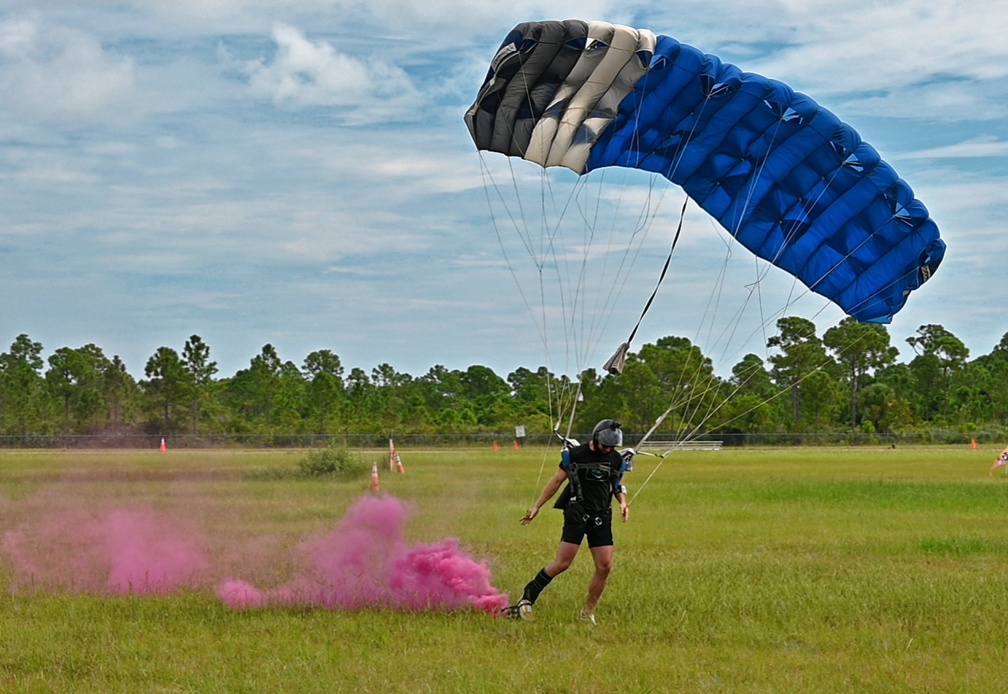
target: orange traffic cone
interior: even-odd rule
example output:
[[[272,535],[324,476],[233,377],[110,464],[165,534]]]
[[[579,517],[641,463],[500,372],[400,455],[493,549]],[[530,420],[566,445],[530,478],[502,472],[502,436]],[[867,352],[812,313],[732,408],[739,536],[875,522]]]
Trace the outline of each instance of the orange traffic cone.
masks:
[[[372,465],[371,480],[370,487],[371,491],[376,492],[376,493],[380,491],[379,485],[378,468],[377,464],[375,461]]]
[[[520,449],[519,443],[517,439],[516,439],[513,444],[514,450],[517,451]]]
[[[404,467],[398,454],[396,454],[395,459],[396,467],[398,474],[402,474],[405,472]]]
[[[166,442],[164,437],[161,438],[160,446],[159,450],[163,453],[167,451]]]
[[[492,447],[494,451],[498,451],[500,447],[498,442],[496,439],[493,441],[493,445]]]
[[[972,440],[972,450],[977,450],[977,442],[975,438],[973,439]]]

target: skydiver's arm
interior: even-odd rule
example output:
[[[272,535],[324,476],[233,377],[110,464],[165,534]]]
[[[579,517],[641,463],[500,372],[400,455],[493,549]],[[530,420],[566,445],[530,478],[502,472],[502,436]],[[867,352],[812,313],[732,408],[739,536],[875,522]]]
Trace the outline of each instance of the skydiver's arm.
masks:
[[[622,519],[624,523],[628,521],[629,517],[629,508],[626,493],[624,492],[620,492],[615,495],[619,503]]]
[[[532,521],[537,515],[542,506],[548,502],[556,493],[568,478],[567,472],[561,467],[547,482],[537,502],[528,510],[526,514],[521,520],[522,525],[526,525]]]
[[[629,509],[627,497],[627,490],[624,484],[621,476],[613,485],[612,491],[613,495],[619,503],[622,519],[625,524],[629,518]],[[624,464],[623,471],[625,471],[627,464],[627,458],[624,458]]]

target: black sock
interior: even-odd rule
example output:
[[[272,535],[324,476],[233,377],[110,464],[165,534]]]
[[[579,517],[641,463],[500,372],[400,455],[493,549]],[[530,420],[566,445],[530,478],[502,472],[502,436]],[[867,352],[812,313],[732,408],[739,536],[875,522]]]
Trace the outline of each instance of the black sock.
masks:
[[[527,584],[524,589],[523,598],[534,604],[540,594],[548,585],[552,579],[546,572],[544,567],[531,582]]]

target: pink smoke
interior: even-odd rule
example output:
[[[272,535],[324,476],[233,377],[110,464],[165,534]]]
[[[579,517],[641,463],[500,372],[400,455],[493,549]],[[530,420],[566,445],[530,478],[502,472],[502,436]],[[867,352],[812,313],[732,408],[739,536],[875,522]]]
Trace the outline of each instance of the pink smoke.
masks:
[[[4,535],[3,548],[15,564],[16,583],[44,588],[54,587],[77,593],[104,594],[164,594],[190,585],[207,570],[208,562],[202,538],[191,528],[146,508],[126,508],[94,514],[80,511],[70,511],[51,514]]]
[[[508,603],[507,597],[492,586],[489,568],[462,550],[458,539],[449,538],[430,544],[406,545],[404,533],[409,514],[405,503],[392,496],[360,498],[332,531],[302,544],[296,574],[280,588],[264,590],[238,579],[219,580],[238,567],[259,569],[270,559],[261,542],[254,541],[244,548],[225,547],[223,556],[212,562],[205,536],[190,523],[144,507],[46,512],[23,520],[15,530],[4,533],[0,548],[14,566],[13,590],[56,588],[82,594],[164,594],[179,590],[199,590],[217,584],[216,594],[231,608],[246,609],[280,605],[343,609],[383,608],[407,611],[477,609],[496,615]]]
[[[492,587],[489,569],[461,550],[457,538],[448,538],[438,543],[407,546],[402,536],[408,513],[405,505],[394,496],[365,497],[352,506],[335,530],[302,546],[305,571],[283,587],[272,591],[262,591],[243,581],[229,579],[218,587],[218,596],[231,607],[243,609],[274,605],[296,605],[348,610],[389,607],[405,611],[454,610],[472,607],[497,615],[509,599]]]

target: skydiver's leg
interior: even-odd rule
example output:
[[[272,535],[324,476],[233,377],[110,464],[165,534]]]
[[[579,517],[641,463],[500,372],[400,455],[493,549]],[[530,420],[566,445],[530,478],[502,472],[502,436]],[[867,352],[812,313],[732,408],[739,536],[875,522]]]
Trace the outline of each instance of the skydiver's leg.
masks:
[[[606,587],[608,578],[613,565],[614,549],[613,545],[590,547],[595,565],[595,571],[589,583],[588,593],[583,613],[587,615],[592,615],[602,594]]]
[[[552,578],[556,576],[569,568],[573,562],[579,550],[580,544],[566,541],[561,541],[558,550],[556,558],[553,562],[544,569]]]
[[[526,585],[522,596],[534,604],[540,594],[555,577],[570,567],[581,545],[569,542],[561,541],[556,558],[553,562],[542,569],[533,580]]]

